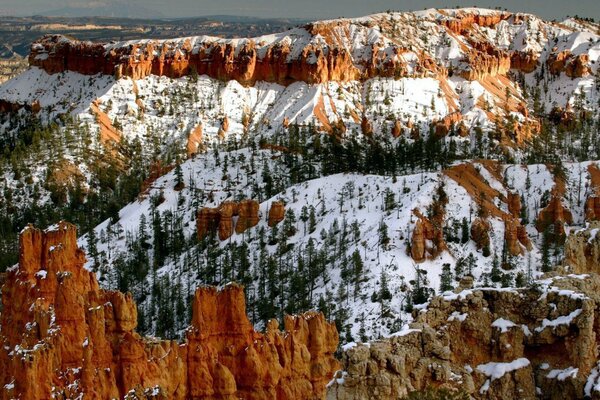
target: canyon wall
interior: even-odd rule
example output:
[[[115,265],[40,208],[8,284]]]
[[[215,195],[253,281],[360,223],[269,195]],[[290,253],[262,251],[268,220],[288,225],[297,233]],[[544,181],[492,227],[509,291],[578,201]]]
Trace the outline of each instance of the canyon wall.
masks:
[[[562,276],[542,281],[527,289],[458,289],[456,294],[446,293],[431,300],[427,307],[415,310],[413,323],[406,329],[391,337],[366,344],[347,346],[342,358],[342,371],[338,372],[328,390],[327,400],[347,400],[372,399],[383,400],[403,398],[413,391],[442,390],[464,394],[476,399],[568,399],[600,398],[597,340],[600,298],[600,276],[594,274],[590,276]]]
[[[287,37],[281,41],[279,36],[230,40],[208,37],[197,37],[173,40],[128,42],[103,44],[81,41],[58,35],[48,35],[33,43],[28,63],[51,74],[67,71],[73,71],[88,75],[103,74],[140,79],[150,75],[165,76],[175,78],[193,74],[206,75],[223,81],[236,80],[244,85],[253,85],[258,81],[274,82],[284,85],[299,81],[310,83],[343,82],[368,79],[374,77],[448,77],[447,67],[423,46],[406,45],[384,16],[372,16],[370,21],[341,20],[316,22],[286,33]],[[439,34],[445,32],[449,35],[460,39],[463,54],[461,67],[453,66],[455,71],[466,79],[475,80],[506,74],[511,68],[531,73],[538,64],[537,55],[530,52],[502,51],[478,33],[481,28],[495,29],[500,22],[522,23],[520,14],[501,12],[489,15],[465,12],[459,12],[452,16],[439,9],[439,16],[410,16],[400,24],[408,32],[414,23],[435,23],[436,30],[427,34]],[[370,39],[360,44],[354,35],[373,36],[372,30],[387,35],[387,39]],[[568,70],[569,76],[576,75],[584,69],[585,60],[578,60],[579,64]]]
[[[4,278],[0,335],[0,399],[25,399],[78,398],[104,399],[125,397],[155,399],[322,399],[325,394],[325,386],[339,365],[332,354],[337,349],[338,335],[334,325],[326,321],[322,314],[313,312],[285,318],[285,332],[279,331],[277,321],[272,320],[264,333],[256,332],[245,314],[245,299],[242,287],[232,284],[220,290],[210,287],[197,289],[193,303],[193,317],[184,342],[141,337],[135,330],[137,323],[137,310],[130,295],[100,289],[94,274],[83,268],[85,255],[77,246],[76,228],[70,224],[62,222],[44,232],[29,226],[20,235],[20,264],[11,269]]]

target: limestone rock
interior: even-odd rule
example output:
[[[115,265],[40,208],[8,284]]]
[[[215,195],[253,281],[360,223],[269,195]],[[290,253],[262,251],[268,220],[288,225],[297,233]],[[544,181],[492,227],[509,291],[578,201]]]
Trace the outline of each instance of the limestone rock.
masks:
[[[589,378],[596,383],[598,351],[596,341],[599,328],[595,322],[600,301],[600,276],[594,274],[586,278],[576,276],[552,278],[550,285],[541,288],[504,290],[488,289],[467,289],[457,294],[433,298],[426,309],[413,312],[414,322],[398,334],[365,345],[361,344],[347,349],[342,356],[342,370],[337,373],[328,388],[327,400],[375,399],[383,400],[403,398],[412,391],[424,391],[428,388],[443,388],[453,391],[464,391],[473,399],[489,399],[584,398],[584,388]],[[564,372],[567,377],[557,379],[558,374]],[[577,367],[577,374],[567,373]],[[598,397],[598,392],[592,390],[594,396]]]
[[[563,205],[561,198],[557,195],[553,195],[548,205],[540,211],[536,223],[536,227],[539,232],[543,232],[548,226],[553,225],[557,234],[564,234],[564,225],[573,223],[572,213]]]
[[[221,290],[211,287],[197,289],[193,303],[193,317],[185,342],[143,338],[135,332],[137,312],[131,295],[100,289],[94,273],[84,269],[84,252],[77,247],[76,229],[73,225],[63,222],[44,231],[29,227],[21,233],[19,267],[8,271],[2,290],[2,312],[0,323],[0,399],[18,398],[28,400],[59,398],[84,398],[99,399],[122,398],[129,393],[136,393],[139,398],[189,399],[204,400],[245,398],[259,400],[324,399],[325,387],[339,366],[333,355],[337,348],[338,335],[334,324],[326,321],[322,313],[311,312],[298,316],[287,316],[285,322],[286,333],[278,331],[276,322],[270,323],[265,334],[256,332],[247,317],[243,287],[232,284]],[[233,203],[223,207],[233,213]]]
[[[412,259],[417,262],[421,262],[428,258],[436,258],[446,247],[442,226],[440,221],[443,221],[443,215],[438,215],[439,219],[435,221],[431,221],[420,213],[418,210],[414,210],[413,212],[417,218],[411,237],[411,245],[410,249]]]
[[[476,244],[478,250],[480,250],[486,247],[489,247],[490,243],[489,232],[491,228],[489,222],[481,218],[477,218],[472,223],[470,231],[471,237]]]
[[[209,234],[214,233],[218,234],[219,240],[225,240],[232,236],[234,231],[239,234],[243,233],[248,229],[257,225],[259,220],[259,206],[258,201],[247,199],[239,202],[227,201],[223,202],[218,208],[213,208],[207,207],[201,208],[198,212],[196,221],[197,225],[197,235],[200,241]],[[233,219],[237,216],[237,224]]]
[[[285,215],[285,208],[284,203],[280,201],[275,201],[277,202],[273,202],[270,208],[268,216],[268,224],[271,228],[276,225],[284,219]]]
[[[594,230],[600,228],[600,222],[596,221],[591,221],[586,229],[579,230],[573,233],[569,234],[565,242],[564,248],[565,258],[565,264],[572,273],[583,274],[592,272],[596,273],[600,273],[600,239]]]

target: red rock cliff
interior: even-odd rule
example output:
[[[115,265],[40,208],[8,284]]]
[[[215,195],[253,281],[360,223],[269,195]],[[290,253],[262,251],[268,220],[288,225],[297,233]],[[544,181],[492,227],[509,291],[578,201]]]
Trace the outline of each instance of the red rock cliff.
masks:
[[[337,347],[338,335],[334,325],[326,321],[321,313],[308,313],[301,316],[285,318],[285,333],[280,332],[275,321],[269,323],[266,334],[255,332],[245,313],[245,301],[242,287],[233,284],[220,291],[211,287],[198,289],[195,294],[192,323],[184,343],[165,340],[143,338],[135,332],[137,321],[136,307],[130,295],[100,289],[94,274],[84,269],[84,253],[77,247],[75,226],[64,222],[44,232],[29,226],[21,233],[19,266],[9,271],[2,289],[2,308],[0,335],[0,399],[20,399],[83,398],[98,399],[121,398],[130,392],[139,398],[185,399],[318,399],[324,397],[325,386],[339,365],[332,355]]]

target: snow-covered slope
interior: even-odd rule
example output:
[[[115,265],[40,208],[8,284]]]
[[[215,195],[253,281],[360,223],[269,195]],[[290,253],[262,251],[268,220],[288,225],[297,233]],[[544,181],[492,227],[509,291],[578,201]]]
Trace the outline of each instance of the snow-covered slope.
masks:
[[[95,229],[97,258],[88,260],[88,267],[98,270],[103,283],[110,287],[119,286],[119,272],[113,269],[115,265],[126,265],[136,258],[134,248],[142,235],[151,248],[154,242],[152,225],[157,222],[179,227],[169,234],[181,234],[185,239],[179,251],[170,255],[154,275],[149,271],[143,285],[130,288],[142,300],[141,311],[152,315],[152,296],[147,297],[147,289],[166,275],[171,282],[179,282],[184,293],[203,283],[222,284],[245,277],[250,307],[258,307],[260,293],[267,280],[274,279],[283,286],[284,296],[266,292],[273,303],[285,310],[293,309],[294,277],[323,252],[324,268],[312,277],[314,286],[308,306],[318,308],[327,303],[332,318],[341,318],[341,326],[348,331],[347,340],[386,335],[399,329],[410,320],[410,291],[421,283],[438,292],[444,263],[450,267],[452,287],[465,275],[471,272],[479,285],[522,284],[541,273],[540,250],[542,235],[533,227],[545,200],[555,184],[554,176],[545,165],[515,166],[498,166],[505,178],[499,180],[497,172],[487,163],[473,163],[485,183],[506,197],[509,192],[521,194],[529,223],[525,226],[534,246],[517,256],[506,255],[505,220],[494,215],[488,216],[491,255],[485,256],[468,233],[466,242],[461,239],[463,223],[469,229],[479,213],[478,199],[469,194],[466,187],[447,172],[414,174],[395,178],[375,175],[343,174],[330,175],[289,186],[285,178],[289,173],[278,152],[246,149],[228,153],[199,155],[180,166],[186,187],[175,191],[176,171],[159,178],[140,199],[121,210],[118,221],[105,221]],[[257,199],[261,202],[259,225],[210,248],[196,240],[196,213],[202,207],[218,207],[224,200]],[[411,257],[409,248],[417,220],[414,209],[426,216],[441,186],[448,197],[443,226],[448,249],[435,258],[417,264]],[[568,189],[563,198],[564,203],[573,213],[575,226],[584,224],[583,205],[591,192],[586,163],[566,165]],[[282,235],[286,221],[279,224],[275,235],[267,223],[267,216],[272,202],[283,200],[288,214],[293,210],[292,235]],[[261,198],[256,195],[265,186],[265,170],[281,179],[279,184],[286,188],[272,198]],[[272,278],[266,277],[264,269],[268,259],[275,260],[279,270]],[[501,282],[495,282],[491,276],[494,263],[503,265]],[[508,204],[495,198],[499,211],[508,212]],[[312,208],[314,212],[314,222],[300,217]],[[385,289],[395,294],[390,299],[380,296]],[[87,235],[79,241],[82,246],[89,248]],[[217,273],[207,271],[218,264]],[[154,250],[149,249],[151,265]],[[553,261],[561,261],[558,252]]]

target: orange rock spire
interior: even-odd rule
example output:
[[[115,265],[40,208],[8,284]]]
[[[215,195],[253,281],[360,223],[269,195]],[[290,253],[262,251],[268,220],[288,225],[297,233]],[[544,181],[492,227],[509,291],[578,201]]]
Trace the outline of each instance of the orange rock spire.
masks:
[[[77,246],[76,226],[63,222],[45,231],[27,227],[20,236],[20,264],[8,272],[2,291],[2,309],[0,335],[0,399],[30,399],[75,398],[83,394],[90,399],[122,398],[130,392],[140,398],[187,399],[324,399],[325,386],[339,365],[332,355],[337,347],[338,335],[334,325],[326,321],[322,314],[312,312],[296,317],[286,317],[284,334],[278,330],[276,321],[270,321],[265,334],[256,332],[245,314],[245,300],[242,286],[232,284],[221,290],[211,287],[197,289],[193,305],[193,318],[184,343],[145,338],[136,333],[137,311],[131,295],[100,289],[94,273],[84,269],[85,255]]]

